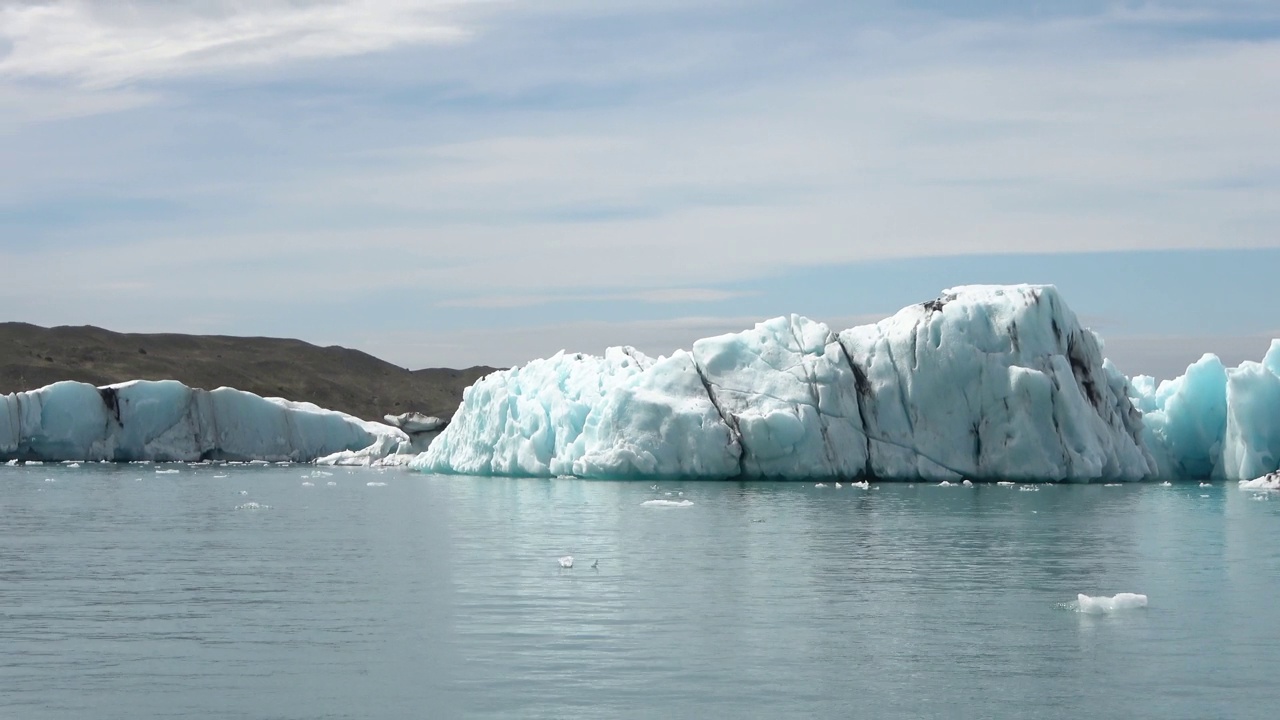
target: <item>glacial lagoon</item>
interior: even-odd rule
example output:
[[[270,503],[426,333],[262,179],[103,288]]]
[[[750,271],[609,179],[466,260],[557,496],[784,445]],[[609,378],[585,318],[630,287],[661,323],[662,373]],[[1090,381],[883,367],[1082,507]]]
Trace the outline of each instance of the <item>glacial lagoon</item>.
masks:
[[[1233,483],[1134,483],[1107,485],[873,483],[867,488],[835,483],[642,482],[446,477],[400,471],[308,466],[50,464],[0,468],[0,718],[417,718],[1004,717],[1265,718],[1280,706],[1280,493],[1241,490]],[[1145,593],[1148,606],[1080,613],[1076,595],[1108,596]]]

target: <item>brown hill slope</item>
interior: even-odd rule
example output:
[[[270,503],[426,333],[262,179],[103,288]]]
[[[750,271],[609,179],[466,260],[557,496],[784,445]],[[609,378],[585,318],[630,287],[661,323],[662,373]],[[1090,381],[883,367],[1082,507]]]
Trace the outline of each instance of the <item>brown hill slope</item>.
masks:
[[[476,367],[460,370],[436,367],[412,372],[359,351],[334,346],[321,347],[293,339],[169,334],[124,334],[90,326],[45,328],[24,323],[0,323],[0,394],[33,389],[62,380],[73,380],[101,385],[136,379],[175,379],[189,386],[210,389],[227,386],[263,395],[306,401],[368,419],[380,421],[383,415],[414,411],[450,418],[460,401],[463,389],[494,368]]]

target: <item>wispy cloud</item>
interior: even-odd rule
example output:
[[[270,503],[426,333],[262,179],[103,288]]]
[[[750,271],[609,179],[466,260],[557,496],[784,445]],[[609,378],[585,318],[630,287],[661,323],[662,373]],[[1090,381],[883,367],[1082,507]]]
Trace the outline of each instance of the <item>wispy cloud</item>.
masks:
[[[661,288],[631,292],[610,292],[567,294],[491,295],[448,299],[437,303],[437,307],[500,308],[526,307],[561,303],[606,302],[635,302],[652,304],[701,303],[721,302],[746,297],[755,293],[706,288]]]
[[[109,87],[136,81],[305,59],[348,56],[390,49],[400,45],[430,42],[455,42],[469,35],[449,14],[465,0],[256,0],[252,2],[217,0],[210,2],[180,1],[60,0],[53,2],[20,2],[0,7],[0,38],[7,42],[10,51],[0,60],[0,77],[69,79],[88,87]]]

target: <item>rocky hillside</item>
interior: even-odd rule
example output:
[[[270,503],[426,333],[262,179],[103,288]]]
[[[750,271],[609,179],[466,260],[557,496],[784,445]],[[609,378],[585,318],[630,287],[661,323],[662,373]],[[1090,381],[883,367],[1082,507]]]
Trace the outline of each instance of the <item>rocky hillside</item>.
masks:
[[[0,394],[36,388],[65,379],[103,385],[135,379],[175,379],[193,387],[209,389],[228,386],[262,395],[305,401],[368,419],[380,421],[383,415],[413,411],[450,418],[461,399],[463,389],[494,368],[476,367],[465,369],[433,368],[411,371],[359,351],[335,346],[321,347],[293,339],[169,334],[124,334],[90,326],[45,328],[23,323],[0,323]]]

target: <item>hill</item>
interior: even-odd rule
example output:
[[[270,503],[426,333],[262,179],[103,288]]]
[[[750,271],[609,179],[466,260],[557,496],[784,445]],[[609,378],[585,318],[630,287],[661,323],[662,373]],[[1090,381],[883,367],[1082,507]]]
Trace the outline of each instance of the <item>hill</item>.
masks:
[[[137,379],[176,379],[190,386],[211,389],[228,386],[262,395],[305,401],[367,419],[380,421],[383,415],[413,411],[450,418],[461,400],[463,389],[494,368],[474,367],[465,369],[433,368],[411,371],[356,350],[335,346],[321,347],[295,339],[171,334],[126,334],[89,326],[45,328],[24,323],[0,323],[0,394],[33,389],[65,379],[103,385]]]

